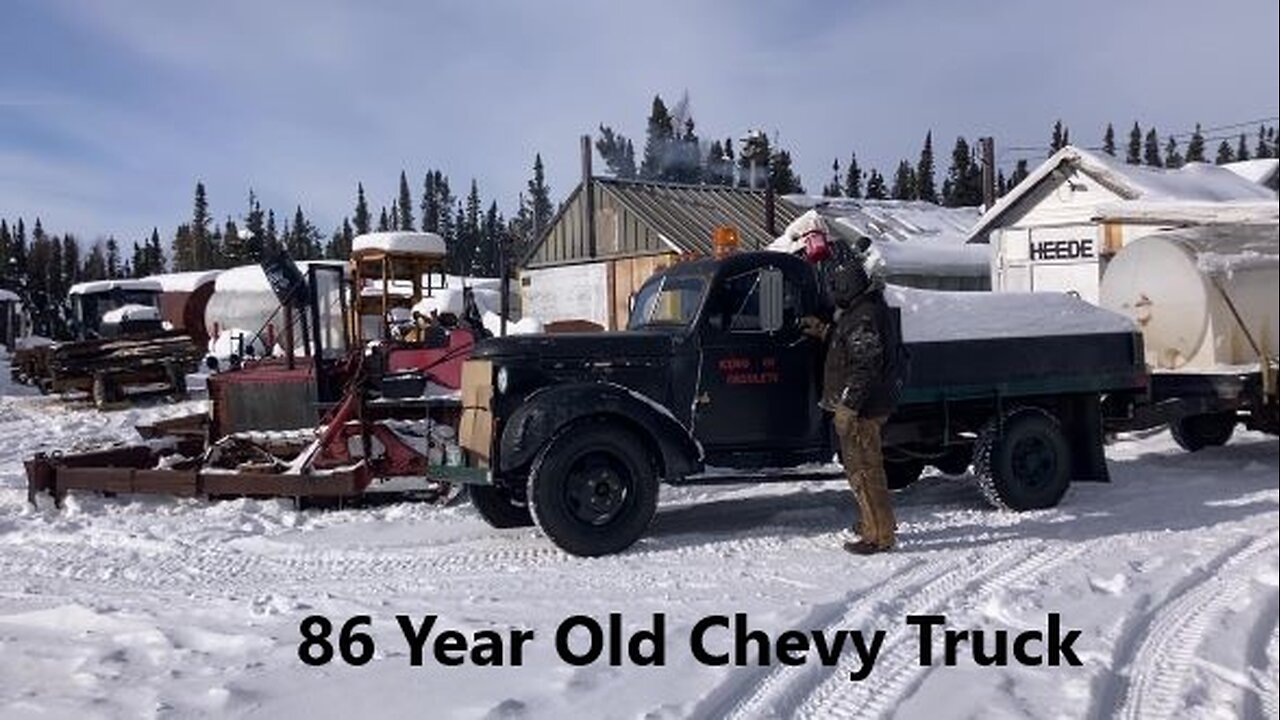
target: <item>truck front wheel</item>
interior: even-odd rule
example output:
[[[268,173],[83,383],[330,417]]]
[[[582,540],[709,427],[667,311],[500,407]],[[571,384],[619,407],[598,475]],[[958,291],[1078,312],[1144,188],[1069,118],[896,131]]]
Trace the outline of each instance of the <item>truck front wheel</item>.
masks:
[[[1065,493],[1070,481],[1070,446],[1058,421],[1050,414],[1038,408],[1023,407],[991,421],[981,434],[974,457],[974,471],[984,496],[996,507],[1018,511],[1055,507]]]
[[[484,520],[493,528],[503,529],[533,526],[533,521],[528,505],[524,500],[523,493],[518,494],[509,488],[489,485],[468,485],[468,495],[472,504]]]
[[[530,474],[527,494],[532,514],[538,525],[557,546],[576,556],[597,556],[619,552],[633,544],[646,530],[656,512],[658,481],[653,462],[643,443],[631,432],[615,423],[594,422],[575,426],[552,440],[535,461]]]
[[[1170,426],[1172,436],[1179,446],[1190,453],[1209,447],[1218,447],[1226,444],[1233,434],[1237,421],[1235,412],[1224,412],[1186,416],[1173,421]]]

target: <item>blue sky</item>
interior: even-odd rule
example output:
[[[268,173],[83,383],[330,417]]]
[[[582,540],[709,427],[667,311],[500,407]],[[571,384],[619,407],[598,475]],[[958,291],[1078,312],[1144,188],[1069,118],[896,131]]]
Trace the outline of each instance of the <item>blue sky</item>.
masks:
[[[363,181],[373,206],[390,203],[402,167],[417,191],[426,168],[441,168],[459,188],[477,178],[483,195],[510,213],[540,151],[557,200],[577,182],[578,136],[605,122],[642,144],[645,118],[655,92],[672,104],[686,91],[703,138],[739,137],[750,127],[764,128],[792,152],[807,189],[818,192],[835,156],[843,163],[852,149],[888,176],[901,156],[915,157],[926,130],[933,129],[941,174],[955,136],[995,135],[1002,165],[1019,157],[1007,148],[1045,144],[1054,119],[1064,118],[1078,144],[1097,144],[1108,120],[1123,134],[1134,120],[1168,133],[1280,115],[1280,5],[1273,0],[1222,2],[1157,1],[819,2],[567,2],[343,2],[336,0],[178,1],[4,0],[0,5],[0,217],[42,217],[49,231],[137,239],[156,225],[166,237],[189,215],[195,181],[205,181],[215,218],[243,215],[249,187],[280,214],[300,204],[326,233],[352,208],[356,182]]]

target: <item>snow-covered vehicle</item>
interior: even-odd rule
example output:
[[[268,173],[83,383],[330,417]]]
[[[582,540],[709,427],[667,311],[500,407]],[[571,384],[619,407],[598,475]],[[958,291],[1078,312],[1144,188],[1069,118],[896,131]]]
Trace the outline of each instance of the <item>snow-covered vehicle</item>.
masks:
[[[32,357],[14,365],[22,369],[22,377],[16,379],[36,385],[46,392],[82,391],[90,393],[98,407],[122,400],[128,391],[185,394],[185,375],[196,367],[199,357],[198,350],[188,335],[165,324],[161,314],[160,301],[163,289],[160,283],[150,280],[117,279],[78,283],[68,290],[72,339],[30,351]]]
[[[560,547],[577,555],[600,555],[624,550],[643,534],[655,512],[659,483],[692,483],[723,479],[706,468],[775,469],[830,462],[835,451],[829,415],[820,409],[822,346],[801,331],[799,319],[830,307],[815,267],[784,253],[756,252],[678,264],[652,277],[636,294],[626,332],[517,336],[479,341],[463,371],[462,445],[478,463],[489,466],[488,483],[468,488],[474,505],[489,523],[500,528],[536,524]],[[1147,379],[1140,334],[1125,318],[1071,297],[890,290],[912,358],[911,374],[899,408],[885,427],[886,464],[892,484],[902,487],[918,478],[925,464],[958,473],[972,465],[986,496],[998,506],[1019,510],[1056,506],[1071,480],[1106,480],[1102,406],[1131,407],[1145,391]],[[785,472],[769,472],[758,479],[788,479]]]

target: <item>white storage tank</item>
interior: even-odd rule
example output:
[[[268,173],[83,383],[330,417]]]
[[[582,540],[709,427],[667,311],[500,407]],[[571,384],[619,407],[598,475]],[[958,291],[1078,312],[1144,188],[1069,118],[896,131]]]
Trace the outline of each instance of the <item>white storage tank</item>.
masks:
[[[1257,366],[1259,359],[1254,343],[1271,359],[1277,356],[1280,261],[1280,237],[1276,224],[1260,225],[1213,225],[1162,232],[1138,239],[1122,248],[1107,265],[1100,286],[1100,305],[1133,318],[1142,330],[1147,363],[1154,369],[1194,372],[1229,372]]]

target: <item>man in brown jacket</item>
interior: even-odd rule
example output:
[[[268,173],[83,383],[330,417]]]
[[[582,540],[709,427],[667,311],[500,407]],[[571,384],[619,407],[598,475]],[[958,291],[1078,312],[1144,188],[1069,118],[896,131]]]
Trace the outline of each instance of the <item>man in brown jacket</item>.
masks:
[[[840,455],[859,509],[858,540],[844,543],[845,550],[857,554],[870,554],[890,550],[895,543],[896,526],[883,465],[880,430],[896,402],[896,392],[891,386],[897,336],[888,339],[889,311],[879,284],[871,280],[859,262],[849,262],[837,269],[830,275],[830,291],[838,313],[834,323],[826,326],[811,321],[806,325],[825,334],[828,344],[825,361],[822,406],[834,413],[834,426],[840,445]]]

